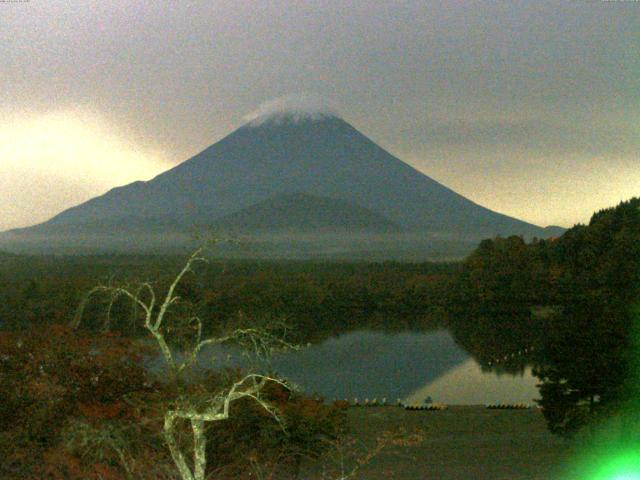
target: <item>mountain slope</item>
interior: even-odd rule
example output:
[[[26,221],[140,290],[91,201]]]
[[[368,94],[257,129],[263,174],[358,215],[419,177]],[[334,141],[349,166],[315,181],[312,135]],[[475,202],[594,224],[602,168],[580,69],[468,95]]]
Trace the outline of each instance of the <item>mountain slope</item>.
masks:
[[[472,202],[416,170],[381,148],[342,119],[331,115],[318,115],[307,117],[280,117],[247,124],[190,159],[147,182],[137,182],[111,190],[106,194],[63,212],[41,225],[24,229],[20,233],[41,233],[81,230],[89,234],[102,225],[102,229],[143,231],[148,223],[155,225],[155,231],[165,228],[179,230],[196,225],[210,225],[268,199],[296,193],[332,199],[361,209],[360,214],[376,215],[406,232],[449,234],[479,237],[516,234],[528,236],[548,236],[544,229],[492,211]],[[262,220],[266,227],[270,220],[267,214]]]
[[[355,233],[384,233],[399,232],[401,228],[380,215],[362,207],[350,204],[344,201],[300,193],[295,193],[276,196],[226,216],[216,222],[214,226],[221,230],[228,231],[237,231],[245,233],[260,233],[264,232],[275,233],[287,232],[308,233],[350,232]]]

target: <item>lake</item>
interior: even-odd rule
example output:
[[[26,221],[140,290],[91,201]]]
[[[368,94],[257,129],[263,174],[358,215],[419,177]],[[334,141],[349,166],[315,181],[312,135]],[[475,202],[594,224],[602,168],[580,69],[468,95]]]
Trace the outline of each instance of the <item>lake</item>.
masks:
[[[384,397],[390,402],[395,402],[398,397],[410,403],[422,403],[429,395],[435,403],[458,404],[531,403],[539,396],[536,386],[537,380],[528,368],[522,375],[497,374],[492,372],[483,372],[478,364],[458,345],[447,331],[390,333],[367,330],[359,330],[339,335],[297,351],[275,354],[271,363],[277,373],[292,381],[308,394],[316,393],[327,399],[380,399]],[[214,356],[214,365],[247,365],[236,350],[230,347],[218,347],[203,352],[201,363],[202,367]]]

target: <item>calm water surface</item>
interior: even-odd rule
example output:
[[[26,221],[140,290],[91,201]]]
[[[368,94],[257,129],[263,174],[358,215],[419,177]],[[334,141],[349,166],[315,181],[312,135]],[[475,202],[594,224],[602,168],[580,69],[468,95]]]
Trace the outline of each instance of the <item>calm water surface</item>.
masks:
[[[346,333],[298,351],[282,353],[273,357],[272,364],[277,373],[295,383],[307,393],[318,393],[326,399],[369,399],[386,397],[388,401],[394,402],[398,398],[414,403],[420,403],[429,396],[436,402],[451,404],[528,403],[539,397],[535,379],[529,370],[518,376],[483,372],[475,361],[458,345],[447,331],[387,333],[365,330]],[[221,347],[204,352],[203,362],[209,362],[213,354],[215,364],[242,365],[246,363],[234,349]]]

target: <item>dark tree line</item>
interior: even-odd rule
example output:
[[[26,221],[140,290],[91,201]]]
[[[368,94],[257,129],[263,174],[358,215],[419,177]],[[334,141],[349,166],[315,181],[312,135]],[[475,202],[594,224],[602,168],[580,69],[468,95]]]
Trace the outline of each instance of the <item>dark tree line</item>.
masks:
[[[577,225],[556,239],[534,241],[528,244],[518,237],[500,238],[483,241],[475,252],[466,259],[458,280],[450,293],[451,325],[459,341],[485,365],[505,369],[520,369],[526,363],[535,365],[534,373],[541,381],[541,404],[551,432],[569,435],[614,413],[631,413],[639,409],[632,404],[638,400],[639,364],[638,334],[640,291],[640,199],[636,198],[594,214],[588,225]],[[528,354],[512,356],[513,351]],[[497,366],[494,359],[505,359]]]
[[[397,263],[346,263],[243,261],[221,263],[213,261],[208,265],[200,266],[198,274],[188,278],[179,286],[180,308],[190,312],[176,311],[176,315],[196,314],[206,320],[204,327],[209,334],[211,329],[235,323],[280,320],[287,322],[304,342],[317,340],[356,328],[395,329],[419,329],[440,326],[444,323],[444,309],[450,282],[460,265],[452,263],[401,264]],[[167,286],[166,272],[175,270],[183,259],[179,257],[92,256],[86,257],[4,257],[0,256],[0,330],[32,329],[35,325],[65,323],[70,320],[86,292],[98,283],[134,284],[152,279],[159,289]],[[131,302],[122,297],[111,306],[112,328],[125,334],[136,336],[135,323],[128,320],[134,315]],[[90,315],[101,320],[106,316],[108,299],[90,304]]]

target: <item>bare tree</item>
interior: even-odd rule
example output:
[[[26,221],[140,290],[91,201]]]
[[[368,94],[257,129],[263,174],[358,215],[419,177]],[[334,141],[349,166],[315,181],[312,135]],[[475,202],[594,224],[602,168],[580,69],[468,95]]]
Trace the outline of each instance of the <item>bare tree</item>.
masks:
[[[373,445],[366,445],[352,436],[343,436],[331,441],[330,454],[321,465],[320,479],[325,480],[353,480],[364,477],[362,470],[373,462],[375,458],[386,450],[391,454],[399,454],[393,451],[394,447],[404,448],[418,445],[424,441],[424,434],[422,430],[417,429],[410,433],[403,429],[399,429],[395,431],[385,431],[377,436]]]
[[[111,307],[117,298],[123,296],[129,298],[143,314],[144,327],[151,335],[159,349],[172,381],[177,382],[186,371],[195,365],[204,347],[234,341],[251,348],[259,356],[268,356],[274,349],[297,348],[266,329],[254,328],[237,329],[224,336],[203,338],[203,323],[196,315],[188,320],[195,328],[194,339],[181,355],[175,354],[166,338],[166,316],[170,308],[180,300],[175,291],[185,275],[191,271],[197,262],[206,262],[201,248],[193,253],[168,288],[164,297],[160,302],[152,283],[141,283],[135,290],[124,286],[100,285],[93,288],[82,302],[72,323],[76,329],[80,325],[86,305],[93,294],[104,293],[109,295],[108,314],[104,327],[109,328]],[[269,383],[276,383],[290,389],[285,381],[277,377],[258,373],[249,373],[225,388],[211,394],[203,400],[198,400],[186,395],[180,395],[169,409],[164,412],[163,436],[181,480],[204,480],[207,463],[205,427],[207,422],[223,421],[230,417],[230,404],[244,398],[252,399],[284,427],[282,418],[278,411],[261,393]],[[176,438],[176,429],[178,421],[185,421],[190,424],[193,435],[192,462],[188,462],[188,458]]]

